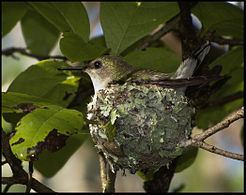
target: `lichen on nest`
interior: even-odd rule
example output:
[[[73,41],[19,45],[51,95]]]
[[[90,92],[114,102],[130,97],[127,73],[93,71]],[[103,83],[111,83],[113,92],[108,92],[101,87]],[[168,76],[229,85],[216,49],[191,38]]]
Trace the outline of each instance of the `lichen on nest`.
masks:
[[[97,148],[103,152],[108,160],[113,170],[118,169],[128,169],[133,172],[148,168],[157,169],[164,165],[168,164],[172,159],[182,154],[182,149],[177,146],[177,144],[189,138],[192,128],[192,117],[194,113],[194,108],[189,104],[188,100],[181,91],[170,88],[165,88],[154,85],[140,85],[126,83],[122,85],[115,84],[105,89],[98,91],[93,100],[88,106],[88,118],[91,122],[90,127],[90,132]]]

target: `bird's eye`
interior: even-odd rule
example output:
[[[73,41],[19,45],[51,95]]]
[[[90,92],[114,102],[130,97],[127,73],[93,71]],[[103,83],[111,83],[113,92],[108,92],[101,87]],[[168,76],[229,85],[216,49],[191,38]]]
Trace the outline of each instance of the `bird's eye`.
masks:
[[[94,64],[95,69],[97,69],[101,68],[102,64],[100,61],[95,61]]]

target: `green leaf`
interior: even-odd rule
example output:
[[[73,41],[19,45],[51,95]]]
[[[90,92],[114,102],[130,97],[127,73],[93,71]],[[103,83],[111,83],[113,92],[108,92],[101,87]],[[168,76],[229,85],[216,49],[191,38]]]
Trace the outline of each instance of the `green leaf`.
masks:
[[[4,36],[12,30],[12,29],[17,23],[24,15],[26,13],[27,9],[24,3],[22,2],[2,2],[2,27],[1,34],[2,32],[2,37]]]
[[[48,177],[53,177],[66,163],[75,152],[83,143],[86,139],[88,137],[87,134],[77,134],[69,137],[67,141],[66,146],[62,148],[58,151],[54,153],[53,153],[49,151],[44,151],[39,155],[39,159],[38,160],[34,162],[34,166],[43,176]]]
[[[102,26],[106,41],[108,47],[112,49],[112,54],[118,55],[135,42],[148,34],[160,25],[167,21],[173,16],[178,13],[179,9],[178,8],[177,3],[171,2],[141,2],[127,2],[122,3],[110,2],[103,2],[101,5],[101,20]]]
[[[33,108],[52,104],[52,102],[47,99],[45,99],[38,97],[30,95],[20,93],[12,92],[2,92],[2,113],[21,113],[25,112],[22,110],[25,108],[25,104],[27,107],[32,105]]]
[[[183,153],[178,159],[177,164],[177,166],[175,170],[176,173],[180,172],[192,165],[194,163],[198,153],[198,149],[199,148],[193,147]]]
[[[9,123],[5,120],[4,119],[3,115],[1,118],[2,128],[2,130],[7,134],[11,133],[12,131],[12,127],[11,123]]]
[[[243,39],[244,31],[244,23],[243,21],[244,17],[243,10],[242,10],[238,7],[228,3],[222,2],[200,2],[193,8],[192,13],[196,15],[202,23],[204,32],[205,31],[216,31],[216,34],[223,36],[234,36],[232,37]]]
[[[63,32],[70,31],[71,29],[69,25],[66,21],[65,19],[59,11],[55,8],[51,2],[28,2],[29,5],[41,15],[45,18],[52,24],[61,32]]]
[[[21,25],[22,31],[27,47],[32,53],[40,55],[48,55],[56,43],[59,37],[59,33],[57,29],[52,25],[44,18],[41,15],[34,11],[28,11],[22,19],[21,21]]]
[[[128,63],[133,65],[139,68],[150,69],[158,71],[167,73],[168,72],[174,72],[177,68],[181,61],[181,59],[178,59],[177,55],[176,55],[171,51],[163,47],[159,47],[161,48],[148,48],[144,51],[134,51],[126,55],[126,56],[122,58],[128,62]]]
[[[69,60],[74,61],[85,61],[95,59],[95,58],[100,56],[108,50],[108,49],[102,46],[100,41],[98,44],[96,44],[91,41],[88,43],[84,42],[83,39],[76,34],[72,33],[65,33],[64,32],[63,37],[60,41],[60,49],[64,56],[65,55]]]
[[[2,113],[5,120],[10,123],[15,124],[24,116],[28,113],[39,107],[54,104],[50,100],[30,95],[20,93],[12,92],[2,92]]]
[[[80,133],[84,125],[83,117],[82,113],[75,110],[68,109],[53,105],[49,105],[36,109],[32,112],[23,117],[19,122],[15,128],[16,132],[12,138],[11,136],[10,143],[12,151],[19,159],[24,160],[35,160],[40,152],[46,149],[51,151],[55,151],[59,149],[65,145],[66,140],[69,135]]]
[[[213,96],[213,99],[218,98],[224,95],[228,95],[238,91],[243,90],[243,59],[244,55],[243,52],[243,47],[237,47],[232,49],[228,52],[222,56],[217,59],[211,64],[208,66],[212,67],[216,65],[222,65],[223,68],[221,74],[223,75],[227,74],[227,75],[231,76],[231,79],[227,81],[225,85],[222,87],[220,91]]]
[[[86,42],[89,40],[90,31],[90,27],[89,20],[86,10],[81,2],[52,2],[53,6],[59,11],[69,25],[72,31],[73,32],[77,34]]]
[[[243,99],[239,99],[222,106],[217,106],[209,107],[205,109],[198,111],[196,118],[198,128],[206,129],[214,125],[222,120],[228,115],[234,111],[240,108],[243,104]],[[222,99],[224,98],[222,97],[221,97]]]
[[[59,2],[28,2],[32,7],[44,17],[51,23],[61,32],[73,32],[79,35],[83,40],[87,42],[89,39],[90,28],[89,23],[88,17],[85,9],[82,3],[80,2],[65,2],[67,3]]]
[[[65,73],[65,72],[57,70],[58,66],[59,67],[69,66],[64,62],[52,60],[45,60],[31,66],[26,70],[17,76],[17,77],[11,84],[8,89],[8,92],[17,92],[31,95],[48,99],[56,104],[58,104],[65,107],[72,101],[76,94],[75,93],[78,87],[78,77],[70,76]]]
[[[227,96],[240,91],[244,91],[243,82],[243,47],[236,47],[217,59],[211,64],[208,66],[212,67],[219,64],[223,66],[222,75],[226,74],[232,77],[222,86],[220,90],[210,97],[210,101],[214,101],[223,100],[223,97]],[[239,108],[243,105],[243,98],[235,100],[222,106],[217,106],[209,107],[199,111],[197,115],[197,124],[199,128],[205,129],[212,125],[217,123],[230,113]]]

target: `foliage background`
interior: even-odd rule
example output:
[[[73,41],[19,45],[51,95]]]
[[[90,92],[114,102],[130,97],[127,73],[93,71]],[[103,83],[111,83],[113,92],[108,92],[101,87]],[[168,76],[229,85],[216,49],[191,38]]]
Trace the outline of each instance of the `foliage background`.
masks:
[[[243,184],[244,176],[243,162],[225,158],[205,151],[199,150],[198,156],[194,164],[181,173],[176,173],[172,181],[170,191],[184,182],[185,188],[181,191],[185,192],[208,191],[234,191],[239,192],[243,191]],[[87,191],[100,191],[99,170],[96,152],[94,149],[90,140],[83,144],[60,171],[53,177],[49,179],[45,178],[35,170],[34,177],[36,178],[56,191],[72,191],[76,192]],[[217,134],[208,140],[211,143],[221,148],[238,153],[243,153],[243,150],[240,138],[240,130],[242,127],[242,120],[239,120],[229,128]],[[37,62],[36,60],[17,54],[18,60],[8,57],[2,56],[2,91],[6,91],[9,85],[19,73],[25,70],[28,66]],[[132,175],[127,172],[127,176],[121,176],[121,172],[119,172],[116,182],[116,192],[133,191],[143,191],[141,179],[134,175]],[[10,46],[25,47],[24,38],[23,40],[19,22],[16,27],[6,36],[2,40],[2,48]],[[102,33],[100,25],[98,22],[98,3],[87,3],[87,7],[91,24],[92,22],[92,36],[98,35]],[[11,187],[10,191],[24,191],[25,186],[18,185]],[[7,165],[2,166],[3,176],[10,176],[10,171]],[[61,54],[59,47],[53,48],[52,55]],[[8,126],[9,124],[2,120],[4,126]]]

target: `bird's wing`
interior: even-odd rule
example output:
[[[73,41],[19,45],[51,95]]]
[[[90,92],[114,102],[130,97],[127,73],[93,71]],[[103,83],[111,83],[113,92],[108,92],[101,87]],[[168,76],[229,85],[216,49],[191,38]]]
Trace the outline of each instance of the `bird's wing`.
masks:
[[[139,70],[133,73],[127,80],[128,81],[135,81],[139,80],[144,81],[142,80],[148,81],[146,80],[150,81],[154,81],[163,79],[167,79],[171,77],[171,75],[169,74],[156,71],[152,70],[142,69],[144,70]]]
[[[126,80],[126,82],[131,83],[135,83],[139,85],[143,84],[146,85],[146,84],[151,85],[157,85],[162,87],[175,88],[182,88],[190,86],[198,86],[204,85],[210,82],[211,81],[215,81],[220,79],[222,78],[217,76],[212,76],[214,75],[208,77],[204,76],[199,76],[187,78],[174,78],[173,79],[172,74],[168,74],[155,71],[151,70],[139,70],[135,72]]]

